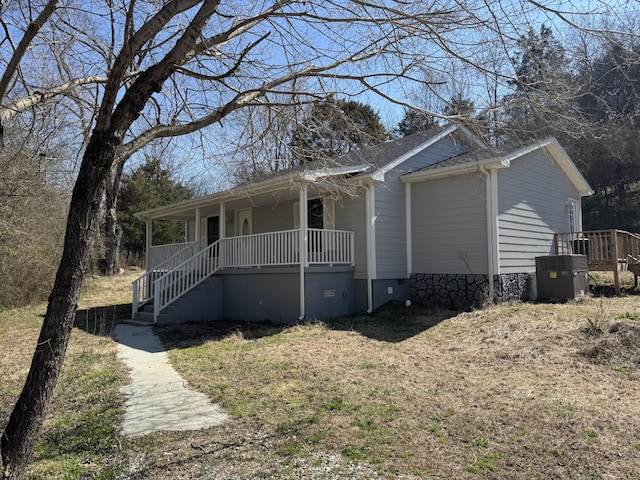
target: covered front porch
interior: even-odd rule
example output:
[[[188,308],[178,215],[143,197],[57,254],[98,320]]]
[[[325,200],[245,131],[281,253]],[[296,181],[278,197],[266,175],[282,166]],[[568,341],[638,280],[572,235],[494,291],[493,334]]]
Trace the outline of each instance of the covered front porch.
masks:
[[[147,270],[133,285],[133,318],[147,318],[157,322],[162,312],[193,290],[215,275],[229,277],[217,285],[206,286],[212,296],[217,296],[224,286],[223,304],[237,298],[239,275],[245,275],[245,284],[266,287],[257,278],[270,278],[270,282],[281,282],[283,294],[296,296],[298,304],[296,318],[305,318],[308,300],[313,296],[308,290],[313,285],[318,288],[316,273],[322,272],[323,278],[335,271],[337,288],[331,288],[332,281],[322,281],[330,287],[322,289],[327,298],[351,295],[344,278],[352,279],[355,261],[356,239],[353,231],[336,229],[334,196],[314,185],[310,187],[306,183],[299,186],[295,192],[290,189],[254,193],[250,195],[215,195],[174,205],[168,208],[143,213],[141,217],[146,220],[147,254]],[[185,222],[185,242],[167,245],[152,245],[154,219],[168,219]],[[291,288],[292,275],[296,276],[296,289]],[[253,280],[247,280],[252,273]]]

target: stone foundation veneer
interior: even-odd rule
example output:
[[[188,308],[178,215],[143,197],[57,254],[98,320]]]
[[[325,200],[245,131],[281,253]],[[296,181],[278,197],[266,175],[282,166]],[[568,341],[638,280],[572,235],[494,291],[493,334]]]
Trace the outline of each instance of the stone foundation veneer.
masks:
[[[458,274],[412,274],[409,280],[410,293],[412,302],[426,306],[435,306],[457,310],[483,306],[488,302],[489,280],[488,275]],[[529,275],[525,273],[518,273],[514,274],[503,274],[494,276],[494,302],[499,303],[515,300],[524,301],[528,300]]]

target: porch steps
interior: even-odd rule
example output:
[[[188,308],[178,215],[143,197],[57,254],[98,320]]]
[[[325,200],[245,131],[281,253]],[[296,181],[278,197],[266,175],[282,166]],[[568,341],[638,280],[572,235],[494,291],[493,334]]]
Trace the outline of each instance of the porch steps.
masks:
[[[222,315],[222,282],[220,276],[213,275],[196,286],[188,292],[182,295],[160,313],[158,319],[158,324],[174,323],[181,321],[201,321],[209,318],[220,318]],[[140,309],[135,316],[134,321],[144,322],[149,325],[154,325],[154,301],[152,300]]]
[[[144,319],[137,316],[136,319],[130,319],[125,321],[124,323],[131,325],[140,326],[152,326],[154,325],[152,315],[149,320]]]
[[[139,322],[150,325],[154,324],[154,305],[153,300],[143,306],[142,309],[137,312],[135,316],[130,322]]]

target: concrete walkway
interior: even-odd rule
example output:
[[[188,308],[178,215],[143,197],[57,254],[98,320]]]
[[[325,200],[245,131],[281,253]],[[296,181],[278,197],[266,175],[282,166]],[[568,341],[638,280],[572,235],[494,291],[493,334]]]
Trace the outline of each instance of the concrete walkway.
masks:
[[[202,393],[188,388],[186,382],[173,368],[169,362],[167,353],[159,339],[152,331],[152,327],[120,324],[114,328],[113,336],[118,345],[118,355],[130,369],[131,384],[122,388],[122,392],[127,396],[123,429],[125,436],[137,436],[158,431],[171,431],[196,430],[219,425],[227,420],[228,416],[209,401],[208,397]]]

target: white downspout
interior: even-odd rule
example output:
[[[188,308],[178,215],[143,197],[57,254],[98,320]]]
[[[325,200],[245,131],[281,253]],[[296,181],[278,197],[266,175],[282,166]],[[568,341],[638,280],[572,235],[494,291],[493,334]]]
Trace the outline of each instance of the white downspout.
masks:
[[[366,187],[366,224],[367,264],[367,286],[368,304],[367,313],[371,313],[373,310],[373,289],[372,282],[375,277],[375,270],[376,266],[375,257],[375,206],[374,185],[372,181]]]
[[[300,229],[299,236],[299,247],[300,273],[299,277],[300,283],[300,315],[297,320],[302,321],[305,317],[306,312],[305,295],[305,268],[307,264],[308,239],[307,198],[307,186],[306,184],[300,188],[299,195],[299,225]]]
[[[482,166],[480,166],[480,171],[485,178],[486,211],[487,242],[488,254],[488,272],[489,298],[493,304],[495,294],[494,283],[495,270],[494,265],[494,239],[493,234],[494,230],[493,201],[491,179],[492,175]]]

